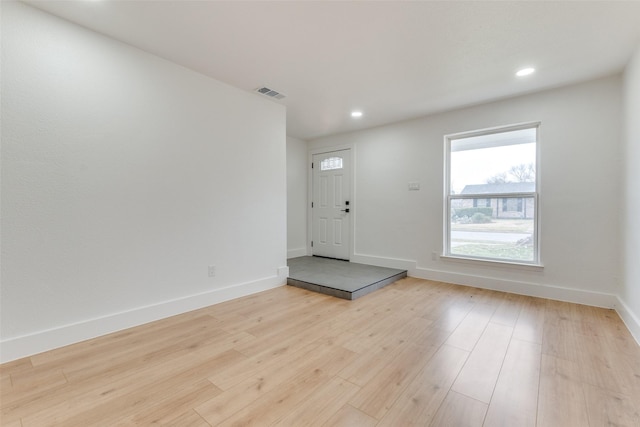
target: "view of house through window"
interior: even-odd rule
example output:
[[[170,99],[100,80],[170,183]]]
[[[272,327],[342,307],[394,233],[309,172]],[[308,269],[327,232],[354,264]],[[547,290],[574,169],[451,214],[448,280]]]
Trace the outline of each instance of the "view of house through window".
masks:
[[[538,124],[510,127],[495,130],[446,136],[448,181],[445,189],[447,202],[445,255],[479,259],[529,263],[538,264],[537,220],[536,205],[538,196],[536,187],[537,157],[537,136]]]

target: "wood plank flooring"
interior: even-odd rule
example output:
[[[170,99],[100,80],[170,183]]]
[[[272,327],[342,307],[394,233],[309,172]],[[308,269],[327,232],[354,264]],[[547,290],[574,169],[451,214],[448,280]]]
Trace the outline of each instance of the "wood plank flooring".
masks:
[[[640,426],[640,348],[614,311],[411,278],[406,278],[360,299],[347,301],[286,286],[26,358],[0,366],[0,425],[5,426],[119,426],[142,425],[199,426],[469,426],[548,427]]]

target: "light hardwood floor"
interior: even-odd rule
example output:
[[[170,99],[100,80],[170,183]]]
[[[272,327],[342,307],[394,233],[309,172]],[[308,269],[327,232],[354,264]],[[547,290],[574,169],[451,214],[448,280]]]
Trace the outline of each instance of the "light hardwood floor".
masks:
[[[640,349],[615,312],[609,310],[408,278],[352,302],[286,286],[1,365],[1,426],[116,426],[162,424],[176,426],[414,426],[577,426],[640,426]]]

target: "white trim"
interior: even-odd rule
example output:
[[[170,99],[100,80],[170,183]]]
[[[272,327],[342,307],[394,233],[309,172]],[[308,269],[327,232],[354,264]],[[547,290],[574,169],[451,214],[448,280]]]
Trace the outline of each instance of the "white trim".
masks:
[[[618,297],[614,308],[633,337],[640,346],[640,320],[633,312],[625,303],[620,297]]]
[[[287,259],[289,259],[308,255],[307,248],[308,247],[304,247],[302,248],[292,249],[288,250],[287,255]]]
[[[445,139],[449,138],[452,139],[459,139],[463,138],[487,135],[496,133],[514,131],[537,127],[539,128],[542,122],[543,121],[532,121],[530,122],[524,122],[516,124],[510,125],[504,125],[481,129],[477,130],[467,131],[445,135]]]
[[[535,191],[533,192],[529,192],[497,193],[478,193],[458,194],[448,195],[452,199],[473,199],[480,198],[478,199],[518,198],[534,198],[537,194]]]
[[[279,275],[225,287],[198,294],[163,302],[72,324],[62,326],[0,341],[0,364],[64,346],[140,325],[161,319],[195,310],[226,301],[275,288],[285,284],[288,273],[288,267],[279,267]]]
[[[359,254],[354,257],[354,262],[365,263],[384,267],[406,269],[409,276],[423,279],[505,292],[587,305],[608,308],[615,308],[619,300],[616,295],[551,285],[502,279],[494,277],[482,276],[475,274],[465,274],[418,267],[416,261],[400,259],[386,258]],[[518,264],[513,268],[521,268]]]
[[[463,263],[488,266],[487,265],[498,267],[505,266],[525,269],[529,268],[535,270],[540,270],[544,268],[542,264],[522,262],[512,261],[506,261],[489,258],[490,259],[485,259],[477,257],[467,257],[459,255],[440,255],[440,259],[447,261],[458,261]]]
[[[466,286],[469,286],[521,295],[543,298],[605,308],[614,308],[617,296],[610,294],[552,285],[501,279],[493,277],[480,276],[476,275],[446,272],[442,271],[422,268],[417,268],[409,276],[414,277]]]
[[[361,254],[354,254],[351,262],[372,265],[383,267],[401,269],[407,270],[409,272],[415,270],[417,265],[416,261],[401,259],[381,257],[369,255]]]
[[[542,162],[541,148],[543,143],[542,140],[542,129],[541,122],[536,122],[537,127],[536,132],[536,162],[535,183],[536,193],[537,195],[535,201],[535,216],[534,229],[536,245],[536,260],[539,265],[543,265],[542,252],[541,250],[542,246],[542,237],[541,228],[543,224],[543,219],[542,215],[541,202],[543,192],[542,183],[540,177],[543,175],[541,166]]]

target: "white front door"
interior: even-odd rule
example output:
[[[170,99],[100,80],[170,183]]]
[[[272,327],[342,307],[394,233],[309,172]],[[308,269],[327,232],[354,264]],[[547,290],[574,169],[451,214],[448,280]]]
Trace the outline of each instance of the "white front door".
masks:
[[[348,260],[350,253],[350,223],[353,207],[350,196],[350,169],[351,165],[350,158],[350,150],[343,150],[313,155],[312,236],[312,255]]]

